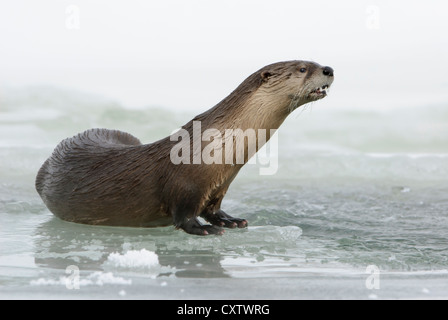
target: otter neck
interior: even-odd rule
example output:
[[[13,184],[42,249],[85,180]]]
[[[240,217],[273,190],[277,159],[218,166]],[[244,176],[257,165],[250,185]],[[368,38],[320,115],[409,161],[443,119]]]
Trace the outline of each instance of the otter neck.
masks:
[[[248,97],[242,101],[233,101],[229,108],[228,98],[215,107],[213,111],[214,115],[210,117],[211,122],[203,124],[203,130],[210,128],[218,129],[224,135],[225,130],[240,130],[244,132],[248,129],[255,132],[258,141],[256,151],[258,151],[271,137],[271,133],[278,129],[290,113],[290,109],[291,99],[286,95],[284,96],[273,93],[264,92],[259,89],[254,92]],[[266,134],[266,140],[259,139],[260,130],[264,130]],[[220,104],[225,104],[226,109],[223,113]]]
[[[222,132],[227,129],[239,129],[243,130],[252,129],[257,131],[261,129],[269,130],[274,129],[278,129],[290,113],[289,107],[291,100],[288,96],[280,97],[278,95],[264,92],[259,89],[254,92],[248,97],[240,97],[239,101],[230,96],[211,110],[210,121],[205,121],[203,129],[214,128]]]

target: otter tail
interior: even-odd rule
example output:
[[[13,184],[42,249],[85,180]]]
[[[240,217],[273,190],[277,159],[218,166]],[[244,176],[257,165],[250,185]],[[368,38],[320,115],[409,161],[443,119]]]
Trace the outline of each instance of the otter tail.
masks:
[[[43,197],[43,191],[45,183],[45,182],[48,172],[47,170],[49,161],[51,159],[47,159],[41,167],[36,177],[35,183],[35,187],[40,196]]]
[[[43,164],[37,174],[35,182],[35,188],[46,204],[46,192],[53,192],[56,190],[49,190],[51,187],[52,174],[64,167],[64,155],[72,153],[73,147],[79,148],[92,149],[96,149],[100,147],[105,148],[110,148],[126,146],[136,146],[141,145],[140,140],[128,133],[117,130],[99,129],[90,129],[71,138],[67,138],[58,144],[53,153]]]

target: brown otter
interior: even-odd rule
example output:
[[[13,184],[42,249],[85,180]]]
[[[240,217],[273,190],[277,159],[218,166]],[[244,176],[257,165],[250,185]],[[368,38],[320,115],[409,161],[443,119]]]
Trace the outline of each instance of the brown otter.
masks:
[[[143,144],[130,134],[114,130],[100,129],[91,129],[61,142],[39,170],[36,180],[36,189],[49,209],[58,217],[64,220],[79,223],[98,225],[144,227],[166,226],[172,224],[188,233],[200,235],[223,234],[222,227],[243,228],[247,226],[247,220],[232,217],[221,210],[221,204],[230,184],[250,156],[247,151],[242,163],[225,163],[175,164],[170,160],[170,152],[178,142],[168,137],[149,144]],[[291,112],[299,106],[325,97],[333,79],[333,70],[308,61],[289,61],[269,65],[251,75],[234,91],[214,107],[196,117],[182,127],[189,135],[193,133],[194,121],[200,121],[202,132],[213,128],[223,133],[228,129],[277,129]],[[212,225],[202,225],[197,216],[202,217]],[[210,142],[202,141],[199,146],[203,150]],[[244,147],[246,151],[249,145],[245,142]],[[263,145],[258,144],[256,150]]]

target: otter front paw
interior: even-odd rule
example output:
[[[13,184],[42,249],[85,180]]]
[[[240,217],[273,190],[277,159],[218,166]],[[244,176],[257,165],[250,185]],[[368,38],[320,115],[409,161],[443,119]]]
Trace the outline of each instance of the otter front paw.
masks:
[[[204,236],[213,234],[217,235],[221,235],[225,232],[222,228],[212,225],[204,225],[200,223],[197,219],[198,218],[192,218],[188,220],[187,220],[179,226],[177,227],[183,230],[187,233],[191,234]]]
[[[238,218],[235,218],[227,214],[224,211],[220,210],[216,211],[218,212],[213,213],[207,212],[200,216],[203,217],[203,218],[213,225],[221,227],[232,228],[244,228],[248,226],[248,224],[247,220]]]

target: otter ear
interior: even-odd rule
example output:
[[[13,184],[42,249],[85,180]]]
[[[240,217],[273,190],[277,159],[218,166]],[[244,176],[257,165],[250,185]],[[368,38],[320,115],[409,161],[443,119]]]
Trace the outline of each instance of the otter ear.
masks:
[[[269,79],[270,78],[274,75],[273,73],[267,70],[266,70],[262,72],[260,76],[261,76],[261,81],[263,82],[267,82]]]

